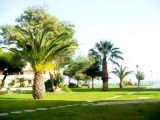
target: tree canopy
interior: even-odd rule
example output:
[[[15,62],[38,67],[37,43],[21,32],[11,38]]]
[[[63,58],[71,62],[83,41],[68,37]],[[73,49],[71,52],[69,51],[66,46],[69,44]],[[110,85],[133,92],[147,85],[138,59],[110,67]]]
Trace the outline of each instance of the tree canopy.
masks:
[[[21,57],[16,54],[12,52],[5,52],[1,51],[0,56],[0,71],[1,69],[3,73],[4,75],[4,76],[2,80],[2,87],[4,87],[4,83],[7,76],[7,75],[12,74],[18,74],[22,73],[22,69],[26,66],[26,62]]]
[[[80,72],[82,73],[83,70],[88,66],[87,63],[87,59],[81,56],[80,56],[73,58],[70,62],[68,66],[64,69],[64,75],[66,75],[70,77],[70,78],[75,77],[76,73],[77,75],[79,71]]]
[[[71,60],[69,64],[64,70],[63,74],[69,77],[70,79],[73,78],[77,80],[77,87],[78,85],[78,81],[84,78],[84,75],[83,74],[86,69],[91,65],[93,64],[91,60],[90,59],[79,55],[79,56],[76,57]]]
[[[88,59],[93,62],[91,62],[92,64],[85,69],[83,73],[90,77],[91,77],[92,81],[92,88],[94,88],[94,83],[93,82],[95,77],[100,77],[102,73],[101,68],[101,62],[97,59],[95,55],[91,54],[90,54],[87,56],[91,59]]]
[[[144,80],[145,76],[144,72],[138,71],[137,75],[136,73],[136,78],[139,80]]]
[[[65,37],[71,38],[73,37],[74,31],[74,25],[64,21],[61,22],[57,17],[53,16],[50,14],[42,7],[36,6],[38,7],[30,7],[24,11],[24,12],[21,16],[16,19],[16,23],[17,23],[15,26],[11,25],[5,25],[1,26],[1,30],[2,30],[1,34],[3,37],[5,41],[9,40],[9,44],[13,44],[13,43],[17,45],[18,46],[16,39],[24,39],[24,35],[23,37],[20,32],[16,30],[17,28],[26,29],[30,30],[32,32],[36,32],[37,30],[41,31],[40,30],[44,29],[45,26],[48,25],[54,29],[52,31],[47,38],[47,40],[51,40],[55,38],[63,33],[67,33],[67,36]]]
[[[36,99],[40,99],[44,97],[45,93],[45,88],[44,86],[42,72],[45,70],[49,69],[54,68],[53,60],[54,61],[59,56],[63,57],[63,55],[66,56],[75,51],[77,46],[77,41],[73,39],[74,27],[72,24],[68,24],[64,22],[59,21],[58,19],[50,14],[44,9],[40,7],[33,7],[26,9],[22,15],[16,19],[17,24],[13,26],[14,25],[7,25],[1,26],[1,31],[2,29],[1,35],[2,35],[4,39],[2,40],[8,41],[8,44],[11,45],[15,44],[17,46],[9,49],[14,52],[20,56],[25,60],[30,63],[35,73],[34,83],[33,88],[33,97]]]

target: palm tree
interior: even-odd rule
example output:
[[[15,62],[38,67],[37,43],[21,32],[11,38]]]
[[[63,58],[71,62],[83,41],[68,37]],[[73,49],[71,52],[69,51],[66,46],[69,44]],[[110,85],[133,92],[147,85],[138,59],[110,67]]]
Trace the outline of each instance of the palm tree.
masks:
[[[66,49],[75,49],[76,45],[77,47],[77,42],[76,42],[72,40],[66,40],[68,39],[68,35],[65,33],[62,34],[56,37],[51,39],[50,34],[54,32],[54,30],[49,24],[45,24],[43,28],[44,29],[39,30],[38,28],[30,29],[23,29],[19,27],[16,27],[16,29],[21,36],[19,39],[15,39],[18,47],[18,49],[16,48],[12,48],[11,50],[19,55],[24,59],[30,63],[34,71],[34,76],[33,91],[33,95],[34,99],[42,99],[45,95],[45,87],[42,74],[44,70],[52,69],[54,66],[52,62],[53,59],[56,59],[56,56],[58,56],[63,52],[68,50]]]
[[[113,68],[115,69],[111,72],[114,74],[120,79],[120,83],[119,84],[120,88],[123,88],[123,79],[128,75],[134,72],[132,71],[126,71],[127,67],[124,67],[124,68],[121,66],[117,67],[119,68]]]
[[[109,80],[108,74],[108,70],[107,68],[108,64],[107,66],[108,61],[110,61],[115,64],[119,64],[114,60],[120,59],[123,60],[123,58],[121,56],[122,53],[119,48],[115,47],[114,46],[112,42],[110,41],[101,41],[98,43],[96,43],[95,48],[94,48],[90,50],[92,54],[98,55],[97,56],[98,60],[100,58],[102,61],[102,77],[103,85],[102,90],[107,91],[108,89],[108,78]]]

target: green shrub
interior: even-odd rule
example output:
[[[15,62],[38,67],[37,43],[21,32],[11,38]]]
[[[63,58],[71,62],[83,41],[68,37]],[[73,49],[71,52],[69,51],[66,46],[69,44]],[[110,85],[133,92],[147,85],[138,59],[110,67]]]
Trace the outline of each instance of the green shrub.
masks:
[[[61,89],[66,92],[71,92],[72,90],[67,86],[64,87],[64,85]]]
[[[62,81],[59,85],[59,88],[61,88],[61,90],[67,92],[71,92],[71,90],[68,86],[64,86],[64,83]]]
[[[133,85],[135,84],[130,80],[124,80],[123,83],[124,86],[128,86]]]
[[[11,80],[13,81],[10,83],[8,83],[7,92],[9,95],[11,93],[10,88],[14,86],[15,84],[15,80]]]
[[[2,88],[2,84],[0,84],[0,91]]]
[[[32,86],[32,80],[28,80],[28,86]]]
[[[52,90],[52,85],[50,80],[46,80],[48,81],[45,81],[45,87],[46,91],[51,92]]]
[[[22,91],[19,87],[17,90],[16,88],[16,93],[22,93]]]
[[[9,83],[8,84],[9,89],[10,88],[14,86],[15,84],[15,80],[13,80]]]
[[[68,87],[71,88],[76,88],[77,86],[77,84],[70,82],[69,83]]]
[[[64,83],[62,81],[59,85],[60,88],[63,88],[64,87]]]
[[[24,78],[20,78],[22,79],[19,79],[20,85],[19,87],[26,87],[25,81]]]
[[[20,82],[20,87],[26,87],[26,86],[25,82]]]

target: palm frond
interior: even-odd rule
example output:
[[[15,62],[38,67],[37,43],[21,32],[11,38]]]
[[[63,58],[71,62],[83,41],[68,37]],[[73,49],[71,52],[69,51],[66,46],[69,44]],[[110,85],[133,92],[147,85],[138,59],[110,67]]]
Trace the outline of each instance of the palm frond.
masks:
[[[108,60],[112,62],[114,64],[118,66],[120,66],[119,63],[114,60],[115,59],[109,58]]]
[[[102,60],[102,57],[106,57],[108,59],[106,60],[110,60],[113,64],[115,64],[119,66],[119,64],[115,61],[119,59],[122,60],[123,60],[122,53],[118,47],[114,47],[114,45],[111,41],[107,41],[107,40],[105,41],[100,41],[100,42],[95,44],[95,48],[90,50],[91,53],[94,54],[99,54],[96,56],[101,56],[101,58]]]
[[[53,38],[48,35],[52,34],[54,32],[54,28],[47,24],[43,26],[43,29],[34,28],[32,29],[23,29],[19,27],[16,27],[16,31],[23,37],[20,39],[15,39],[17,44],[19,45],[19,48],[11,49],[14,53],[15,52],[20,55],[26,60],[32,64],[30,65],[34,68],[32,69],[40,69],[42,70],[46,66],[54,59],[56,59],[56,56],[63,54],[64,55],[65,53],[69,55],[71,53],[75,50],[77,46],[77,42],[74,40],[73,39],[71,40],[67,39],[69,38],[67,33],[62,33],[62,34],[58,36]],[[49,66],[51,66],[50,64]]]

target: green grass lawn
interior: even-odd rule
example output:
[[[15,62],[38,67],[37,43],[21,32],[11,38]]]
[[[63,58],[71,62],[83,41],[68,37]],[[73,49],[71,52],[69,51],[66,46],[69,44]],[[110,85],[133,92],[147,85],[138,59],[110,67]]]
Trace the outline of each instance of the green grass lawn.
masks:
[[[10,94],[5,94],[1,93],[0,98],[0,113],[8,112],[9,113],[14,111],[31,109],[48,107],[53,107],[71,104],[83,103],[89,101],[94,101],[98,102],[103,100],[104,101],[115,101],[130,100],[153,99],[160,99],[160,90],[158,89],[144,89],[142,88],[140,89],[128,87],[121,90],[119,88],[115,87],[111,87],[109,92],[102,92],[100,88],[91,89],[85,88],[76,88],[72,89],[72,92],[63,92],[51,93],[47,93],[45,98],[42,100],[33,100],[31,93],[26,93],[18,94],[14,93]],[[134,104],[116,105],[112,105],[106,106],[108,105],[100,106],[81,106],[81,105],[69,107],[53,109],[48,110],[44,111],[36,111],[31,113],[11,114],[7,116],[0,117],[0,120],[6,120],[10,119],[21,120],[76,120],[74,119],[79,120],[85,119],[90,120],[118,120],[116,119],[123,120],[159,120],[160,118],[160,103],[145,103],[141,104]],[[120,97],[115,98],[111,98],[118,95]]]

